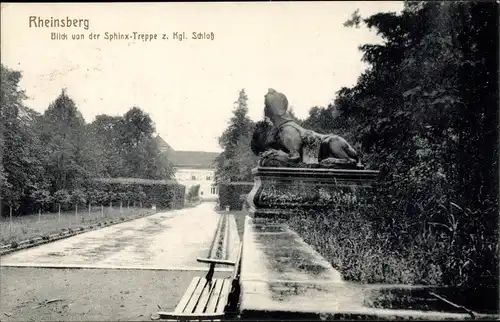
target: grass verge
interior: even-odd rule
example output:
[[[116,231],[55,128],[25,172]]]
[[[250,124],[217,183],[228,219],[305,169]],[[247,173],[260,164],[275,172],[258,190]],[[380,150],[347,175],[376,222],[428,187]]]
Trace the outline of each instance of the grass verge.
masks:
[[[137,218],[153,214],[157,211],[149,208],[111,208],[107,207],[101,208],[94,207],[89,211],[86,209],[79,212],[61,212],[60,217],[58,213],[50,213],[13,217],[11,222],[8,218],[0,218],[0,240],[1,244],[7,244],[18,243],[25,240],[31,240],[38,237],[44,238],[52,234],[55,234],[68,229],[75,231],[85,226],[107,224],[112,222],[117,223],[133,218]]]
[[[304,212],[290,218],[289,223],[291,229],[295,231],[309,244],[314,248],[337,269],[341,272],[344,280],[366,284],[392,284],[448,286],[458,289],[463,299],[461,304],[470,309],[485,313],[498,314],[498,307],[495,294],[498,294],[498,287],[490,283],[478,284],[471,286],[466,283],[450,283],[449,275],[453,273],[457,275],[461,274],[457,280],[466,281],[467,276],[463,273],[467,265],[460,267],[451,266],[456,258],[452,252],[454,245],[443,241],[444,237],[434,235],[430,233],[422,234],[415,233],[411,234],[403,230],[393,231],[380,229],[374,220],[369,220],[369,210],[355,209],[347,212],[343,209]],[[484,279],[489,278],[486,273]]]

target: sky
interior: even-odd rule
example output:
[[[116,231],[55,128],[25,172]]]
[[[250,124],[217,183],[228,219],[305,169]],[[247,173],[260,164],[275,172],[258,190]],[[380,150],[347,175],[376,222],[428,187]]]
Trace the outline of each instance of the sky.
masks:
[[[285,94],[296,115],[301,118],[307,117],[309,109],[314,106],[327,106],[340,88],[353,86],[367,66],[361,60],[362,55],[358,48],[362,44],[381,42],[380,38],[365,26],[358,29],[342,27],[344,23],[357,8],[363,18],[379,12],[400,12],[404,2],[388,1],[350,1],[309,2],[179,3],[79,3],[75,4],[11,3],[1,5],[1,63],[10,68],[21,71],[23,76],[20,86],[30,98],[24,104],[42,114],[65,88],[89,124],[100,113],[115,116],[122,115],[135,105],[151,116],[158,134],[176,150],[210,151],[219,152],[218,138],[227,126],[240,90],[244,88],[248,97],[249,117],[256,121],[262,117],[264,96],[270,87]],[[30,27],[30,15],[46,19],[55,18],[88,19],[88,27]],[[157,34],[158,39],[150,41],[104,39],[106,32],[126,34],[138,33]],[[213,39],[190,39],[193,32],[203,32],[214,35]],[[52,32],[68,34],[68,40],[51,40]],[[185,32],[187,39],[181,41],[173,39],[173,32]],[[84,39],[73,40],[71,34],[84,34]],[[100,34],[99,39],[89,39],[89,33]]]

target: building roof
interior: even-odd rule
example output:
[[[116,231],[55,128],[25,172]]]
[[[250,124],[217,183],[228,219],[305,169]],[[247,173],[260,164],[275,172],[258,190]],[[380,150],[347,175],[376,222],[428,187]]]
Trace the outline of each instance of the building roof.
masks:
[[[217,152],[193,151],[176,151],[166,142],[158,135],[156,138],[159,147],[162,152],[166,154],[168,159],[174,167],[181,168],[209,169],[215,169],[215,164],[214,164],[216,157],[220,154]]]
[[[170,162],[176,167],[181,168],[193,168],[214,169],[215,167],[214,163],[216,158],[219,154],[215,152],[191,151],[174,151],[169,157]]]
[[[137,178],[123,178],[119,177],[121,178],[95,178],[94,180],[99,182],[108,183],[134,184],[156,185],[157,185],[180,184],[175,180],[156,180]]]

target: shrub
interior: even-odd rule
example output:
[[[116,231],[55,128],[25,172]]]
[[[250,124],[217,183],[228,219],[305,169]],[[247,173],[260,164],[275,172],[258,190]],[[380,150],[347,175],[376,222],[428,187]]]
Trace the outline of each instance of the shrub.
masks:
[[[300,235],[339,270],[347,280],[364,283],[393,283],[439,285],[459,285],[472,288],[498,285],[498,259],[497,242],[493,235],[488,237],[486,226],[480,224],[481,216],[454,207],[448,208],[444,207],[438,188],[434,186],[435,195],[420,206],[394,198],[394,189],[384,185],[378,187],[374,193],[376,197],[370,203],[358,203],[349,208],[339,205],[323,210],[318,209],[308,212],[304,211],[290,218],[290,227]],[[413,197],[418,199],[418,193],[414,192]],[[458,221],[460,217],[469,219]]]
[[[63,189],[56,191],[53,196],[53,201],[54,203],[53,208],[56,212],[58,208],[58,205],[61,205],[61,209],[63,210],[67,210],[69,205],[71,201],[70,195],[68,191],[64,189]]]
[[[188,192],[187,199],[192,202],[194,202],[198,200],[199,199],[199,195],[200,185],[195,185],[191,187],[190,188]]]
[[[80,189],[76,189],[72,191],[70,198],[72,204],[77,205],[84,205],[86,202],[86,197],[87,197],[84,191]]]
[[[158,209],[179,208],[184,207],[185,190],[184,186],[174,182],[159,180],[151,180],[128,178],[119,178],[115,179],[96,179],[93,184],[97,186],[99,190],[104,191],[113,202],[119,202],[121,198],[134,198],[130,202],[142,203],[144,207],[151,207],[154,203]]]
[[[241,210],[245,201],[246,195],[252,190],[253,186],[252,184],[245,185],[240,185],[220,184],[219,187],[219,203],[222,208],[227,207],[225,206],[230,206],[231,210]]]

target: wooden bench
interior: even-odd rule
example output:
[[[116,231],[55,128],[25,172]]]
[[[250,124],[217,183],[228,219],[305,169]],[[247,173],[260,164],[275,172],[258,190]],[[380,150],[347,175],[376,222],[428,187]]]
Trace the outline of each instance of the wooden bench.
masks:
[[[231,261],[227,259],[227,249],[229,225],[228,215],[222,215],[221,217],[207,258],[197,258],[197,262],[207,263],[211,265],[205,277],[194,277],[177,306],[173,312],[158,312],[160,319],[180,321],[196,320],[211,321],[219,321],[228,317],[236,303],[239,296],[239,285],[238,281],[240,272],[240,268],[242,243],[239,244],[235,261]],[[226,265],[234,267],[232,274],[229,278],[213,278],[216,265]],[[216,258],[218,248],[221,242],[225,244],[222,247],[222,253],[226,252],[225,258],[220,259]]]

